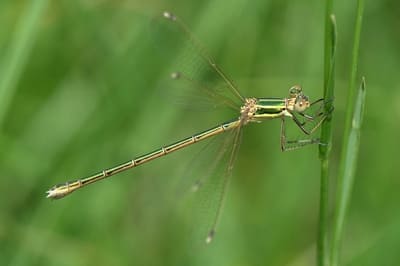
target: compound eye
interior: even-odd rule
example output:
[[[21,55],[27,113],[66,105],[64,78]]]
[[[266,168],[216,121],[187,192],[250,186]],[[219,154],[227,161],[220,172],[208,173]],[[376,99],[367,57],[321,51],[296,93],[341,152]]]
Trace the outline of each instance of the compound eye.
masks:
[[[298,85],[296,85],[292,87],[289,90],[289,95],[292,97],[294,97],[300,94],[301,94],[302,90],[300,86]]]

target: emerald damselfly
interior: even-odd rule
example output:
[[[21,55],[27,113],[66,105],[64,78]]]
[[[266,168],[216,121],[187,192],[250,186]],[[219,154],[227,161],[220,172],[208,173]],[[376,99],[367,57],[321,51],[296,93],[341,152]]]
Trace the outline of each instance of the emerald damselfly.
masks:
[[[90,176],[54,186],[47,191],[47,197],[53,199],[60,199],[83,187],[114,175],[121,172],[141,165],[217,135],[229,132],[233,133],[233,141],[231,146],[223,151],[228,153],[228,160],[226,168],[223,174],[223,186],[214,220],[206,239],[207,244],[213,239],[228,185],[238,150],[243,127],[251,123],[274,119],[281,119],[281,133],[280,141],[282,151],[293,150],[311,144],[321,144],[318,138],[306,137],[304,139],[290,140],[286,138],[285,125],[287,119],[294,123],[304,134],[304,136],[309,136],[317,130],[332,110],[326,110],[325,100],[321,99],[311,102],[303,92],[301,87],[297,85],[290,87],[288,97],[284,98],[265,98],[243,97],[235,85],[220,68],[189,31],[184,23],[177,17],[169,12],[163,12],[163,18],[174,25],[185,36],[191,47],[197,50],[200,59],[207,66],[209,71],[223,83],[224,93],[219,90],[215,90],[208,85],[201,84],[185,71],[175,71],[170,74],[170,78],[176,82],[182,82],[186,85],[196,87],[209,97],[217,100],[237,111],[237,118],[219,125],[148,153],[111,168],[102,171]],[[198,181],[193,187],[199,187]]]

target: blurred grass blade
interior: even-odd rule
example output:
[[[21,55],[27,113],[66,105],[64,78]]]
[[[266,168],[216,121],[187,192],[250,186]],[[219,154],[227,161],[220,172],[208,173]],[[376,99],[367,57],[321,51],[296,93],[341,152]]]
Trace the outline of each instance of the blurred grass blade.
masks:
[[[357,96],[356,93],[356,82],[358,63],[359,48],[364,4],[364,0],[358,0],[357,9],[352,56],[352,63],[349,88],[346,115],[345,127],[339,171],[336,200],[336,207],[334,216],[333,233],[331,247],[330,262],[332,266],[338,265],[340,244],[342,236],[345,217],[350,200],[357,160],[359,144],[360,129],[365,101],[365,80],[363,79]]]
[[[328,259],[328,249],[327,245],[328,235],[329,196],[329,162],[328,160],[331,148],[331,124],[331,114],[322,125],[320,142],[328,144],[319,146],[319,155],[321,162],[320,194],[319,226],[318,230],[317,251],[317,265],[322,266],[327,265]],[[336,20],[334,15],[330,14],[332,7],[332,3],[328,0],[326,11],[325,32],[324,82],[324,99],[328,100],[328,101],[325,107],[327,113],[333,108],[334,90],[335,61],[337,38]]]
[[[3,121],[16,89],[17,84],[28,58],[35,39],[34,37],[38,22],[47,5],[48,0],[31,0],[27,6],[25,12],[21,15],[21,19],[17,25],[11,42],[9,46],[9,50],[6,54],[1,66],[2,73],[0,73],[0,128],[3,123]]]
[[[337,207],[335,216],[331,260],[331,265],[338,265],[338,257],[341,239],[343,230],[343,226],[347,208],[350,200],[351,192],[354,181],[355,172],[357,164],[358,153],[360,141],[360,130],[364,111],[366,90],[365,79],[363,76],[356,101],[354,114],[352,120],[350,133],[348,137],[348,144],[345,151],[345,155],[341,172],[342,173],[339,180],[337,200]]]

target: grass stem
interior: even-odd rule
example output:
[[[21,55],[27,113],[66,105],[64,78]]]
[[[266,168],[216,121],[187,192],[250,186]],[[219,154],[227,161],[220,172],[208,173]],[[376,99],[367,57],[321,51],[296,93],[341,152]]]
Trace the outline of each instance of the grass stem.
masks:
[[[332,132],[331,128],[332,124],[331,121],[332,117],[330,115],[327,120],[323,123],[321,133],[321,143],[325,143],[327,145],[320,145],[319,150],[319,155],[321,162],[320,195],[319,223],[317,245],[317,265],[324,266],[328,264],[328,226],[329,204],[329,156],[331,148],[331,138]],[[327,112],[333,108],[334,90],[335,61],[337,33],[335,16],[331,14],[332,8],[332,1],[328,0],[326,5],[325,28],[325,41],[324,64],[324,97],[327,101],[325,108]]]
[[[363,78],[357,94],[356,86],[358,62],[359,48],[364,4],[364,0],[358,0],[357,7],[357,13],[355,25],[353,49],[352,54],[352,64],[349,84],[349,88],[346,115],[344,137],[342,148],[341,159],[339,167],[339,171],[335,209],[333,227],[333,233],[331,243],[330,266],[337,266],[339,262],[340,245],[343,234],[343,230],[345,218],[350,199],[355,176],[360,138],[360,128],[362,120],[365,98],[365,79]]]

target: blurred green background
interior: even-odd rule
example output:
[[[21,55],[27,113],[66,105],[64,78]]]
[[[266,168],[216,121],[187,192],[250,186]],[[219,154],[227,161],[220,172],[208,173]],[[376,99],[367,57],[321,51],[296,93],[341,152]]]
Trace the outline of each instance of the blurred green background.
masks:
[[[324,1],[233,0],[207,1],[55,1],[38,0],[34,1],[0,1],[0,265],[315,265],[315,249],[318,224],[319,166],[316,146],[281,154],[279,144],[279,120],[245,127],[242,144],[215,241],[204,249],[193,249],[192,240],[183,236],[182,222],[173,210],[174,204],[170,192],[182,171],[196,154],[195,148],[190,148],[81,190],[62,200],[52,201],[45,198],[45,191],[54,184],[91,174],[235,117],[222,115],[217,120],[212,112],[187,112],[160,96],[159,87],[165,64],[149,44],[149,20],[167,9],[180,16],[246,96],[285,97],[291,84],[301,84],[312,99],[322,97],[323,69]],[[400,86],[398,82],[399,56],[399,2],[385,1],[367,1],[361,40],[359,71],[367,79],[367,98],[359,161],[342,249],[342,265],[399,265],[400,229],[398,155],[398,140],[400,109]],[[338,25],[338,47],[331,184],[334,189],[343,131],[356,1],[341,1],[333,3]],[[194,232],[204,221],[192,219]]]

